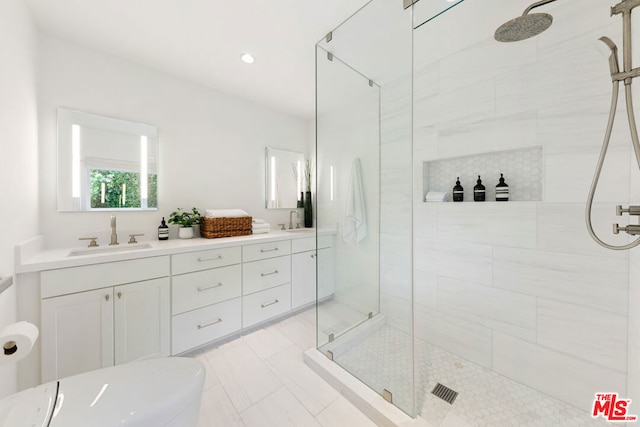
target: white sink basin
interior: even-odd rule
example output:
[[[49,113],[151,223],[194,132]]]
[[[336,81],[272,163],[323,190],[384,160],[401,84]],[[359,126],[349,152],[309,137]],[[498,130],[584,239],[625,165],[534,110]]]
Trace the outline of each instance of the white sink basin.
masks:
[[[84,248],[72,249],[67,256],[77,256],[84,255],[101,254],[121,252],[139,250],[144,249],[148,249],[152,248],[151,243],[147,243],[125,244],[127,243],[116,246],[111,246],[88,248]]]

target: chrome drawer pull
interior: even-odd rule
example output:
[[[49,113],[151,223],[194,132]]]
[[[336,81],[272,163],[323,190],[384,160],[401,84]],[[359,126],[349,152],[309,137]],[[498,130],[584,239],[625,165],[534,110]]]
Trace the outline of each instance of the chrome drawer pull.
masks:
[[[215,321],[210,323],[204,324],[200,324],[196,327],[199,329],[202,329],[208,327],[222,322],[222,320],[223,319],[219,318]]]
[[[199,287],[197,288],[198,292],[200,292],[216,288],[224,286],[223,285],[223,283],[219,283],[208,287]]]
[[[204,262],[218,260],[223,258],[222,255],[218,255],[217,257],[209,258],[204,258],[198,257],[197,260],[199,262]]]
[[[265,304],[261,304],[261,308],[265,308],[274,304],[278,303],[279,301],[277,298],[276,300],[270,303]]]
[[[277,274],[280,272],[277,270],[273,271],[275,272],[267,273],[261,273],[261,277],[269,276],[270,275]]]
[[[278,251],[279,249],[280,248],[276,247],[272,249],[261,249],[260,252],[263,253],[275,251]]]

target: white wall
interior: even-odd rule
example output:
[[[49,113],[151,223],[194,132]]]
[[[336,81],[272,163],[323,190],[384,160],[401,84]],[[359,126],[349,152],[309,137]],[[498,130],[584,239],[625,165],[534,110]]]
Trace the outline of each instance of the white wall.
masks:
[[[609,17],[608,6],[597,0],[559,2],[549,9],[554,17],[553,27],[538,37],[517,43],[499,44],[491,38],[498,24],[511,18],[506,12],[497,17],[489,16],[502,7],[496,2],[465,2],[415,32],[416,59],[414,129],[415,181],[422,181],[422,162],[538,145],[543,147],[543,201],[427,204],[420,184],[414,195],[414,279],[416,336],[478,364],[589,411],[596,392],[606,390],[627,393],[627,339],[629,268],[629,253],[602,249],[589,238],[584,223],[585,202],[607,121],[611,86],[606,58],[601,57],[594,46],[596,38],[607,34],[620,44],[621,19]],[[629,223],[628,218],[615,218],[613,205],[630,203],[630,169],[633,165],[625,113],[622,105],[593,211],[597,229],[610,243],[626,243],[628,236],[611,236],[611,222]],[[518,2],[512,6],[521,13],[529,2]],[[638,321],[631,324],[637,341]],[[456,175],[449,179],[454,186]]]
[[[117,212],[120,240],[126,238],[126,232],[141,231],[146,233],[145,239],[157,239],[157,227],[162,216],[166,217],[178,207],[219,208],[242,208],[255,217],[267,219],[273,226],[288,221],[288,210],[265,210],[264,205],[264,147],[269,146],[302,152],[308,157],[308,123],[303,119],[287,115],[242,99],[235,98],[114,57],[96,52],[43,34],[40,39],[39,119],[41,138],[40,213],[41,231],[46,237],[47,246],[78,245],[77,237],[97,232],[103,242],[109,233],[109,213],[57,213],[56,205],[56,108],[60,106],[78,110],[158,125],[160,147],[159,212]]]
[[[36,74],[36,32],[24,2],[17,0],[1,0],[0,5],[0,69],[0,114],[0,223],[4,225],[0,242],[0,276],[13,275],[14,246],[24,239],[38,233],[38,172],[37,139]],[[9,323],[17,320],[15,283],[9,290],[0,295],[0,330]],[[16,391],[16,366],[5,366],[0,368],[0,398]]]

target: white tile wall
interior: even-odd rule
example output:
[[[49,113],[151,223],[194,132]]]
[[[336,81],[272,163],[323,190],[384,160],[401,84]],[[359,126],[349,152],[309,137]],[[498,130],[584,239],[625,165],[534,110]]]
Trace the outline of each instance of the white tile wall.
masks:
[[[494,262],[494,286],[501,288],[534,296],[588,307],[617,314],[627,314],[628,262],[624,259],[555,253],[542,251],[500,247],[496,246],[493,250]]]
[[[538,344],[569,354],[577,355],[582,359],[617,370],[623,373],[626,371],[626,363],[627,317],[623,315],[613,314],[575,305],[538,298],[537,329]]]
[[[444,277],[440,277],[438,283],[437,306],[440,311],[450,314],[490,328],[534,342],[536,338],[536,298],[528,295],[506,291],[491,287]]]
[[[617,371],[584,361],[578,358],[498,332],[493,332],[493,368],[496,372],[523,383],[587,411],[591,410],[595,393],[605,390],[614,390],[624,393],[626,389],[626,375]]]

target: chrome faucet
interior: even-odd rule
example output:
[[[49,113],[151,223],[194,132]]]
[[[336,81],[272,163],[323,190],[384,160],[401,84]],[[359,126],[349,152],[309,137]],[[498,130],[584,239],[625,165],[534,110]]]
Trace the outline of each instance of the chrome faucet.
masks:
[[[116,217],[115,215],[111,215],[110,219],[111,231],[111,241],[109,245],[116,245],[120,244],[118,242],[116,230]]]
[[[291,211],[290,212],[290,218],[289,225],[289,229],[293,229],[294,228],[293,225],[292,215],[295,214],[296,214],[296,218],[298,218],[298,212],[294,210],[293,210]]]

